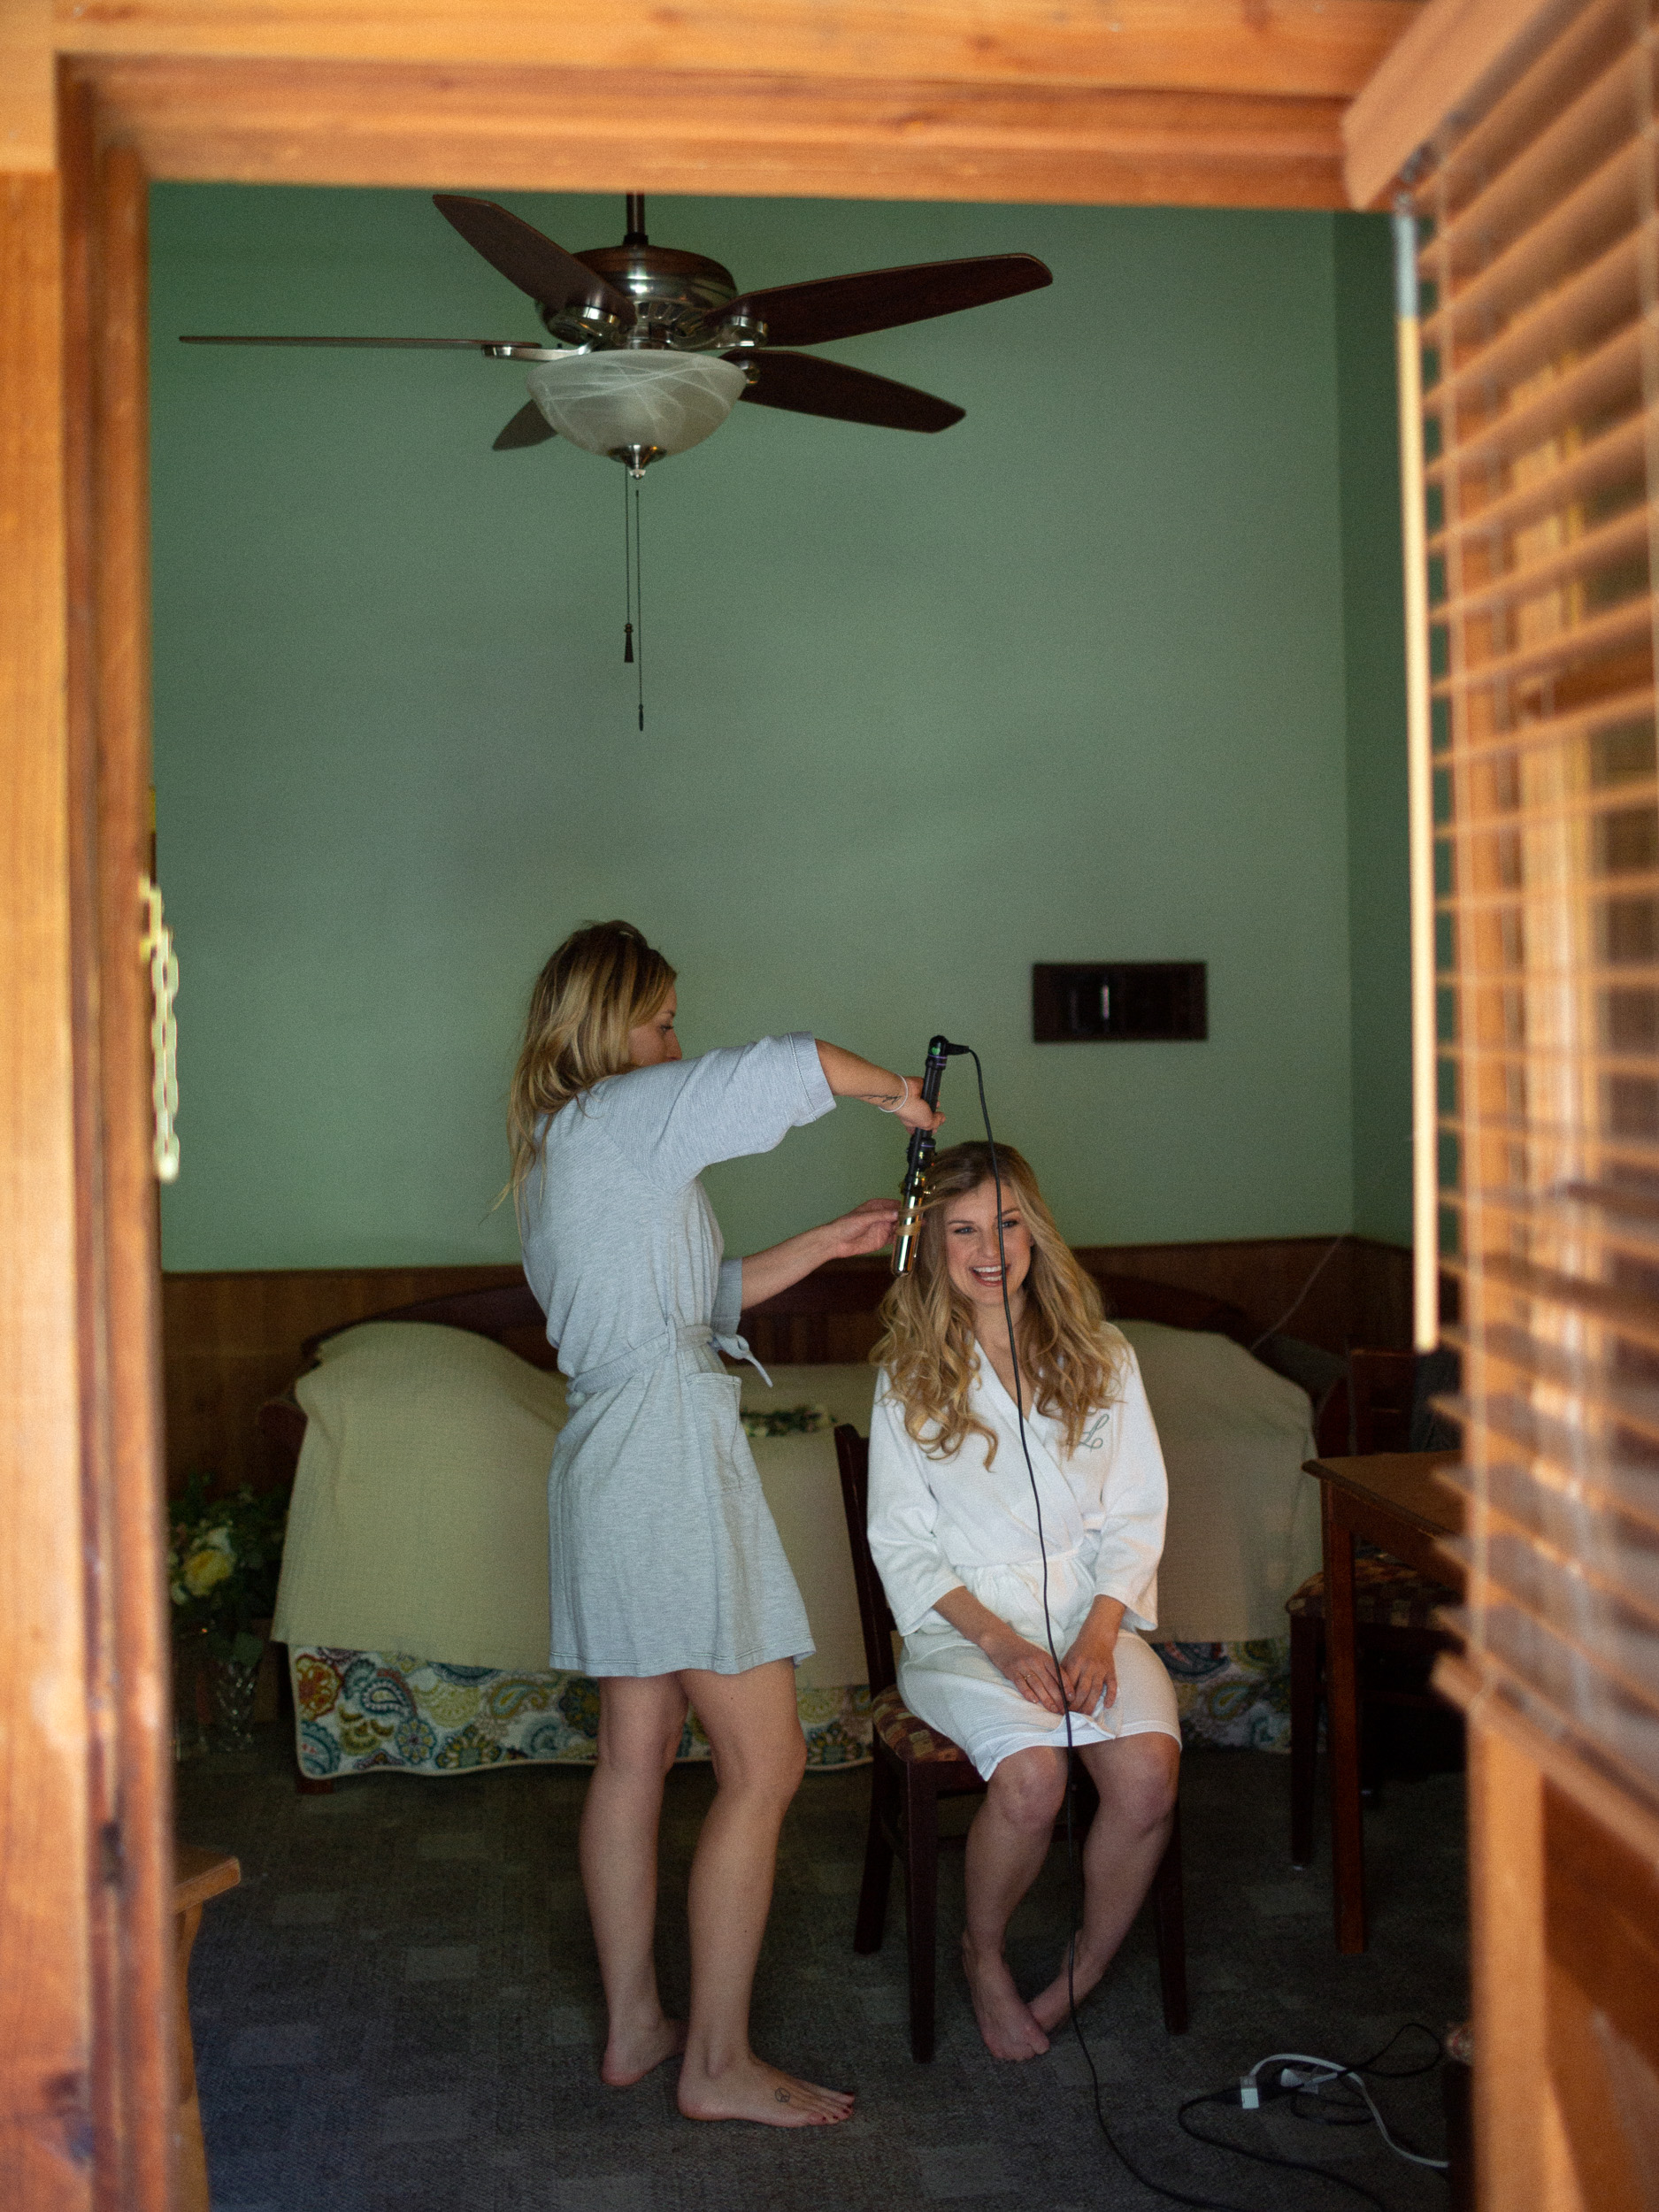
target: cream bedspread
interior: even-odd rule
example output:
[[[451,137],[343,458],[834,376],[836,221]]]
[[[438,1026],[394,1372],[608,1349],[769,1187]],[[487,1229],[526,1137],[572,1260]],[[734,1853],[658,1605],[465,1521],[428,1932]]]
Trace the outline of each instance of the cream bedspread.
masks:
[[[420,1323],[367,1323],[331,1340],[296,1391],[307,1416],[273,1633],[289,1645],[419,1653],[461,1665],[540,1671],[549,1658],[546,1472],[565,1411],[564,1379],[534,1369],[491,1340]],[[1171,1515],[1161,1580],[1160,1639],[1194,1642],[1240,1641],[1285,1634],[1283,1599],[1319,1562],[1317,1488],[1298,1471],[1312,1450],[1307,1396],[1225,1339],[1136,1322],[1124,1325],[1138,1352],[1170,1472]],[[864,1681],[865,1671],[832,1437],[827,1432],[751,1440],[757,1469],[804,1601],[818,1650],[797,1671],[803,1689]],[[867,1432],[874,1377],[867,1366],[776,1367],[770,1392],[749,1371],[742,1394],[746,1410],[811,1404]]]

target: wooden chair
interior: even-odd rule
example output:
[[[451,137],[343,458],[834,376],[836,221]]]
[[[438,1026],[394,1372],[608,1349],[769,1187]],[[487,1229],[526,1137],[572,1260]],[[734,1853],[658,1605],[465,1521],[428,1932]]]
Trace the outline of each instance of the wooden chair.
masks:
[[[960,1747],[909,1711],[897,1691],[893,1621],[867,1538],[868,1442],[852,1426],[841,1424],[834,1433],[868,1673],[873,1726],[872,1801],[864,1872],[854,1936],[855,1951],[872,1954],[882,1946],[894,1855],[901,1857],[905,1887],[911,2049],[917,2062],[931,2060],[935,2046],[938,1801],[941,1797],[979,1793],[987,1786]],[[1188,2023],[1179,1809],[1150,1893],[1157,1938],[1164,2020],[1169,2033],[1184,2032]]]
[[[1432,1624],[1435,1611],[1458,1603],[1456,1593],[1385,1554],[1367,1548],[1355,1560],[1356,1639],[1362,1717],[1368,1702],[1445,1710],[1444,1703],[1432,1693],[1366,1686],[1366,1663],[1393,1656],[1424,1657],[1457,1647],[1458,1639]],[[1294,1865],[1306,1868],[1314,1859],[1317,1746],[1323,1695],[1324,1653],[1324,1571],[1310,1576],[1286,1601],[1291,1649],[1291,1855]],[[1360,1348],[1349,1352],[1348,1450],[1359,1454],[1409,1450],[1410,1447],[1417,1355],[1409,1351]]]
[[[235,1856],[209,1848],[180,1844],[175,1850],[174,1928],[176,2033],[180,2075],[175,2133],[178,2169],[177,2212],[210,2212],[210,2194],[188,2006],[188,1970],[190,1957],[205,1902],[240,1883],[241,1867]]]

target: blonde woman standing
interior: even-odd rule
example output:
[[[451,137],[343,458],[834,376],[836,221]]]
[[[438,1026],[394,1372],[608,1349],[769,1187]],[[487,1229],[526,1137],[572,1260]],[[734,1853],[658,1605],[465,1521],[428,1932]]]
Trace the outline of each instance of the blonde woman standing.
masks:
[[[601,1709],[597,1760],[583,1810],[580,1860],[610,2015],[603,2078],[625,2086],[683,2050],[677,2100],[687,2116],[801,2126],[846,2119],[851,2096],[796,2079],[754,2056],[747,2035],[751,1986],[771,1897],[779,1828],[805,1767],[793,1663],[813,1649],[804,1609],[765,1503],[739,1417],[739,1386],[718,1355],[749,1356],[736,1331],[741,1310],[773,1295],[828,1259],[874,1250],[888,1239],[896,1209],[882,1200],[743,1260],[723,1260],[721,1234],[697,1176],[713,1162],[766,1151],[847,1096],[868,1100],[912,1127],[937,1125],[915,1083],[803,1033],[683,1060],[676,1032],[675,972],[628,923],[581,928],[554,952],[534,987],[511,1095],[510,1133],[525,1266],[570,1384],[571,1418],[557,1446],[550,1478],[552,1665],[597,1678]],[[663,2013],[653,1954],[659,1808],[689,1702],[711,1742],[718,1786],[689,1879],[692,1996],[685,2024]]]
[[[870,1545],[904,1643],[897,1680],[907,1705],[966,1752],[988,1785],[967,1840],[964,1962],[982,2038],[995,2057],[1037,2057],[1070,2008],[1097,1984],[1133,1918],[1164,1853],[1175,1800],[1180,1737],[1174,1693],[1164,1666],[1138,1632],[1154,1628],[1168,1492],[1159,1442],[1132,1347],[1103,1320],[1099,1294],[1062,1238],[1025,1159],[1000,1145],[1001,1236],[990,1148],[976,1141],[936,1156],[915,1271],[895,1281],[886,1300],[870,1457]],[[1100,1793],[1084,1850],[1084,1919],[1073,1957],[1029,2003],[1019,1994],[1003,1955],[1008,1922],[1046,1859],[1064,1789],[1069,1732]],[[1023,1398],[1030,1471],[1022,1447],[1016,1388]]]

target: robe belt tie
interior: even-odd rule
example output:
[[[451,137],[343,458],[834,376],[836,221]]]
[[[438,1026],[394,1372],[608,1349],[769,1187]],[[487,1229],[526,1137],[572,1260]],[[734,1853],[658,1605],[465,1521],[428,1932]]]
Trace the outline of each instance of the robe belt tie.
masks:
[[[568,1380],[567,1399],[572,1406],[594,1395],[613,1388],[635,1375],[675,1357],[683,1349],[710,1345],[726,1356],[751,1364],[769,1388],[772,1379],[752,1352],[745,1339],[739,1334],[717,1334],[709,1323],[689,1325],[666,1321],[662,1334]]]

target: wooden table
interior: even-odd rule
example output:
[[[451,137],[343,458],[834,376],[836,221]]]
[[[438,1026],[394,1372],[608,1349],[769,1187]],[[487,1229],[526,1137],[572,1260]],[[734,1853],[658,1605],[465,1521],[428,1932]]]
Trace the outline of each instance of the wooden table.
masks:
[[[1331,1771],[1333,1905],[1338,1950],[1355,1955],[1367,1947],[1355,1604],[1355,1540],[1363,1538],[1436,1581],[1462,1593],[1464,1579],[1459,1563],[1439,1548],[1439,1540],[1463,1532],[1462,1494],[1437,1478],[1435,1470],[1456,1463],[1458,1452],[1359,1455],[1309,1461],[1303,1470],[1321,1483],[1325,1701]]]

